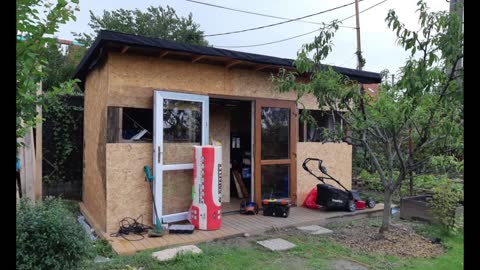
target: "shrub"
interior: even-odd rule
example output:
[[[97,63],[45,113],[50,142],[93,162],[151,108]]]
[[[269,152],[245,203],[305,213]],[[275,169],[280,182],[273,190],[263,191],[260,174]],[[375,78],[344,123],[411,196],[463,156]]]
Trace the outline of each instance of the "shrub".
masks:
[[[449,232],[455,233],[459,227],[461,223],[461,217],[456,216],[456,210],[458,205],[460,201],[463,201],[463,190],[460,186],[455,184],[449,179],[444,178],[439,180],[437,185],[432,189],[433,193],[432,200],[430,201],[430,205],[433,214],[438,222]]]
[[[112,257],[114,254],[112,248],[107,240],[103,239],[98,239],[94,242],[93,246],[94,244],[95,251],[97,255],[105,257]]]
[[[17,207],[16,216],[16,262],[18,270],[29,269],[77,269],[83,260],[93,256],[93,250],[92,245],[86,233],[72,214],[61,200],[48,198],[44,201],[34,206],[29,200],[22,200]]]
[[[383,191],[383,184],[380,179],[377,173],[369,174],[366,170],[362,170],[359,175],[359,178],[364,182],[366,186],[369,190],[378,191]]]

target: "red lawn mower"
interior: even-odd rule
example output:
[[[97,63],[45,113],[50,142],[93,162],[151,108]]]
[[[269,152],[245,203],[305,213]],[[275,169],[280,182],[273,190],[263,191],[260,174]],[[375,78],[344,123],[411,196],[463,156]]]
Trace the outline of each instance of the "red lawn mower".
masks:
[[[362,210],[366,208],[373,208],[376,204],[374,200],[369,199],[365,201],[361,200],[359,192],[355,190],[349,190],[342,185],[339,181],[328,174],[326,168],[322,164],[322,160],[315,158],[308,158],[303,161],[302,168],[322,182],[322,184],[317,184],[317,189],[316,204],[326,207],[327,210],[345,210],[351,212],[358,210]],[[314,161],[318,162],[318,169],[328,177],[314,175],[315,174],[306,166],[309,161]],[[324,179],[333,180],[345,190],[343,190],[325,183]]]

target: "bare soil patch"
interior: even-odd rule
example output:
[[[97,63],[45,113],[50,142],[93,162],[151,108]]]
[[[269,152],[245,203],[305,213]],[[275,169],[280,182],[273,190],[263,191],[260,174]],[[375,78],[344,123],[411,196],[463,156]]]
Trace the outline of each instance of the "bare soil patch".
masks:
[[[330,237],[352,249],[370,252],[396,256],[404,258],[429,258],[438,256],[444,253],[444,249],[442,245],[434,241],[416,233],[412,226],[407,222],[398,222],[391,226],[391,229],[382,236],[378,233],[380,222],[366,219],[350,224],[334,228],[334,232]]]

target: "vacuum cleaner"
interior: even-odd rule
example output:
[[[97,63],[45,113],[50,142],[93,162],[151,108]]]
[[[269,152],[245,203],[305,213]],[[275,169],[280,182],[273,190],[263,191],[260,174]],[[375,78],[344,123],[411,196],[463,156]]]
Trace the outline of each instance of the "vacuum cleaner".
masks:
[[[345,210],[351,212],[358,210],[362,210],[366,208],[371,208],[375,207],[375,201],[370,199],[365,201],[361,199],[358,191],[354,190],[349,190],[342,185],[338,180],[328,174],[326,168],[322,165],[323,161],[316,158],[308,158],[303,161],[302,168],[323,183],[317,185],[317,191],[316,204],[323,206],[328,210]],[[318,169],[328,177],[315,175],[307,166],[310,161],[314,161],[318,162]],[[336,182],[343,190],[325,183],[324,179],[332,180]]]

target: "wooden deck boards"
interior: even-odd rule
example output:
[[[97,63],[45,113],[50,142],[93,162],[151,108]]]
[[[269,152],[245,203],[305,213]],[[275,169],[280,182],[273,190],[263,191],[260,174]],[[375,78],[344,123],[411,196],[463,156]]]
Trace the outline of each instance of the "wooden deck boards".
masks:
[[[255,216],[235,214],[233,215],[223,215],[221,229],[214,231],[203,231],[195,230],[193,234],[167,234],[162,237],[154,238],[149,238],[146,234],[144,239],[139,241],[128,241],[121,237],[112,237],[107,233],[101,233],[102,237],[107,239],[112,245],[113,250],[120,255],[130,255],[140,251],[152,249],[160,249],[172,246],[191,244],[195,244],[240,235],[247,233],[253,235],[262,233],[273,228],[281,228],[295,226],[301,226],[315,224],[325,224],[339,219],[350,218],[361,218],[366,216],[381,215],[383,208],[383,204],[378,204],[374,209],[360,210],[353,213],[345,212],[328,212],[317,210],[308,209],[303,207],[291,207],[289,218],[270,217],[266,217],[260,214]]]

